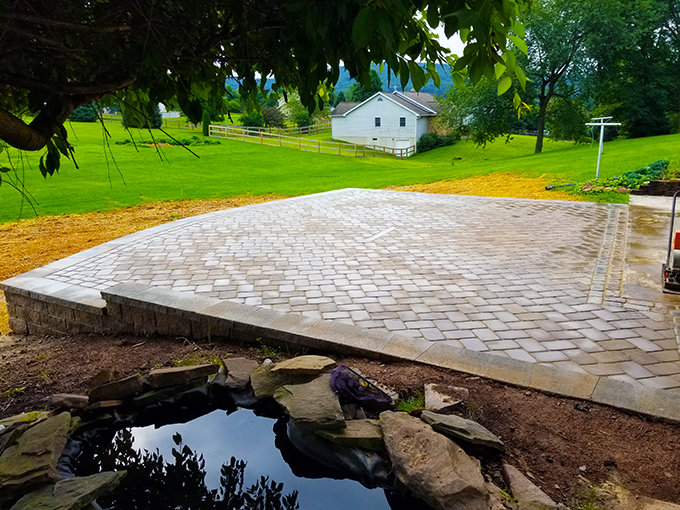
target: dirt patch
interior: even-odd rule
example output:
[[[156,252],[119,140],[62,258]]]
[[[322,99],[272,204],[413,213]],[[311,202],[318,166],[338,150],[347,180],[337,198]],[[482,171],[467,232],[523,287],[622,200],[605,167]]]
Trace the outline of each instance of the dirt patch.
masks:
[[[396,390],[403,396],[419,391],[430,381],[467,387],[471,398],[457,411],[478,421],[502,438],[508,447],[507,460],[521,469],[557,501],[572,502],[582,491],[582,477],[598,484],[616,477],[632,493],[669,501],[680,501],[680,426],[657,422],[602,406],[527,390],[452,371],[407,362],[386,364],[372,360],[332,356],[339,362],[357,368],[364,374]],[[129,375],[159,366],[174,366],[179,359],[193,363],[231,356],[244,356],[261,362],[264,358],[283,359],[283,354],[260,346],[220,343],[212,345],[193,343],[181,338],[123,336],[115,338],[92,335],[68,337],[24,337],[5,335],[0,337],[0,419],[24,411],[46,408],[53,393],[85,393],[86,387],[83,381],[105,367],[115,368]],[[490,475],[498,480],[500,463],[492,462],[486,465]]]
[[[548,191],[544,188],[552,183],[545,181],[545,176],[537,177],[530,177],[515,173],[498,173],[471,177],[459,180],[435,182],[435,183],[388,188],[393,190],[432,193],[484,196],[556,200],[579,201],[578,197],[562,191]]]

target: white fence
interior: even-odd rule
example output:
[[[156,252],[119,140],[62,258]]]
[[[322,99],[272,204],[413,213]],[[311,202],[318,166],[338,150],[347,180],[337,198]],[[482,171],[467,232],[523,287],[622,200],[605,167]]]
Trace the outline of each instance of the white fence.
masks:
[[[391,157],[403,159],[415,154],[415,146],[400,149],[352,144],[341,142],[335,142],[307,139],[297,136],[288,136],[281,134],[286,129],[274,129],[270,132],[269,128],[264,128],[237,126],[210,125],[210,136],[242,141],[277,147],[282,147],[310,152],[355,157]]]

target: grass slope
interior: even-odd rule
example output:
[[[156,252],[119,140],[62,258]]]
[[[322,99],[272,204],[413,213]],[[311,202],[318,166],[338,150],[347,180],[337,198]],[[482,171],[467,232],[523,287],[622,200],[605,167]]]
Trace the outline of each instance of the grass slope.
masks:
[[[200,159],[179,147],[161,148],[161,157],[152,147],[110,144],[110,151],[104,146],[102,130],[98,124],[74,124],[71,135],[80,169],[65,161],[59,174],[44,180],[38,170],[38,154],[32,154],[19,160],[15,153],[13,160],[35,202],[38,215],[53,215],[99,211],[157,201],[222,197],[272,194],[293,196],[350,187],[375,188],[423,183],[501,172],[520,172],[532,176],[547,175],[556,183],[584,181],[594,176],[598,146],[576,146],[572,144],[547,142],[544,154],[532,155],[534,138],[516,135],[508,145],[502,139],[481,149],[466,141],[402,161],[385,158],[353,158],[309,153],[234,141],[222,141],[221,145],[192,147]],[[680,167],[680,134],[661,137],[611,142],[605,145],[601,175],[606,176],[637,169],[659,159],[670,159],[673,167]],[[16,191],[6,184],[0,187],[0,222],[15,220],[19,217],[33,217],[33,212]],[[132,137],[118,123],[106,123],[113,140],[121,140]],[[199,132],[168,130],[175,137],[201,136]],[[132,132],[136,140],[150,140],[148,132]],[[111,159],[116,161],[120,174]]]

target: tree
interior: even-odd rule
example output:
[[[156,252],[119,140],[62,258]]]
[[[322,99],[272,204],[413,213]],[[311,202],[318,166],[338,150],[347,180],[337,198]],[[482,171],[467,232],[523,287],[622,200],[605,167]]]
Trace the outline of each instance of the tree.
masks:
[[[344,91],[340,91],[336,96],[336,100],[334,104],[332,105],[335,107],[339,104],[347,101]]]
[[[148,118],[159,101],[170,109],[179,108],[196,125],[202,118],[200,98],[222,109],[225,79],[236,77],[240,84],[239,94],[253,107],[258,90],[265,91],[268,75],[277,77],[272,91],[298,90],[302,104],[312,111],[315,105],[323,107],[325,91],[338,80],[341,64],[366,87],[370,87],[370,62],[383,62],[406,84],[410,78],[418,90],[431,78],[439,80],[433,63],[443,61],[447,53],[429,31],[443,22],[448,38],[459,32],[468,45],[464,56],[456,62],[456,73],[468,71],[474,83],[484,75],[493,78],[495,69],[504,69],[504,76],[514,76],[517,72],[509,42],[515,32],[521,37],[523,29],[517,19],[519,8],[528,0],[385,0],[376,4],[360,0],[342,2],[286,0],[245,0],[237,3],[218,0],[63,0],[24,0],[0,10],[0,140],[15,148],[32,151],[48,149],[42,172],[52,174],[58,167],[60,157],[71,153],[63,123],[78,106],[114,96],[130,117]],[[416,61],[427,62],[424,69]]]
[[[361,103],[375,94],[383,90],[382,81],[379,74],[374,69],[370,69],[370,85],[367,87],[358,82],[353,83],[348,89],[348,100],[351,102],[356,102]]]
[[[590,17],[593,13],[590,0],[539,0],[533,3],[525,19],[526,29],[525,39],[528,51],[525,61],[525,70],[536,98],[537,116],[537,132],[535,153],[542,152],[547,111],[552,98],[560,94],[560,88],[568,89],[567,81],[586,59],[584,42],[588,31],[593,25]]]
[[[262,113],[259,111],[254,110],[254,111],[243,113],[240,118],[240,121],[243,126],[250,127],[264,127],[264,121]]]
[[[479,146],[483,146],[492,141],[497,137],[510,134],[518,120],[517,115],[513,107],[512,98],[506,94],[498,95],[496,85],[494,81],[485,78],[475,85],[466,82],[463,87],[450,87],[445,95],[437,98],[441,110],[438,122],[444,129],[450,129],[462,136],[468,136]]]
[[[285,117],[279,108],[274,106],[265,106],[261,108],[261,113],[263,118],[263,122],[265,127],[285,127]]]
[[[665,134],[670,131],[669,114],[680,111],[680,38],[678,32],[680,20],[680,2],[664,0],[616,0],[608,8],[616,11],[605,20],[607,24],[599,34],[587,41],[589,55],[596,64],[591,77],[591,95],[598,108],[623,123],[620,132],[627,136],[636,137]]]

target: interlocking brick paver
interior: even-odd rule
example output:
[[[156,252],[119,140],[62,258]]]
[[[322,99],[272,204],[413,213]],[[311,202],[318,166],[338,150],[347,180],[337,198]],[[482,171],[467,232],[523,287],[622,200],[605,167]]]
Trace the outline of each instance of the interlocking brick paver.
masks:
[[[651,386],[667,387],[680,376],[678,345],[670,313],[678,303],[624,295],[624,255],[628,214],[625,206],[436,195],[369,190],[344,190],[228,210],[169,224],[80,258],[77,263],[56,270],[47,278],[103,290],[119,282],[132,281],[309,316],[441,342],[538,363],[549,363],[575,370],[581,366],[592,374],[642,379]],[[503,224],[503,236],[490,231],[488,226]],[[363,241],[392,227],[397,227],[369,242]]]
[[[531,354],[538,362],[550,363],[560,361],[567,361],[569,358],[563,353],[559,351],[545,351],[541,352],[535,352]]]

